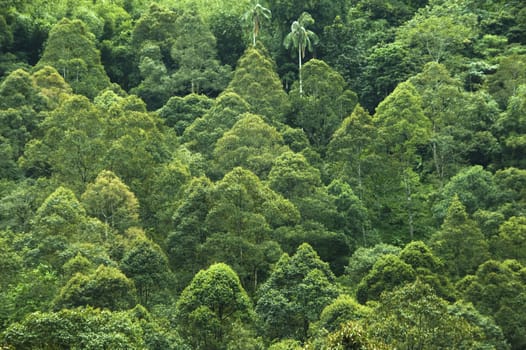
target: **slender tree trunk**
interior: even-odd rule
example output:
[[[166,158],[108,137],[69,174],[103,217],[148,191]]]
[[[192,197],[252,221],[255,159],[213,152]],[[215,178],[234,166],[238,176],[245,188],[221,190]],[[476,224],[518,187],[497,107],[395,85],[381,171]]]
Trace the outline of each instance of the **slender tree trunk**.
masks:
[[[299,73],[300,92],[300,94],[301,96],[303,92],[302,83],[302,75],[301,71],[302,61],[302,57],[301,52],[302,54],[301,44],[299,44],[298,47],[298,51]]]

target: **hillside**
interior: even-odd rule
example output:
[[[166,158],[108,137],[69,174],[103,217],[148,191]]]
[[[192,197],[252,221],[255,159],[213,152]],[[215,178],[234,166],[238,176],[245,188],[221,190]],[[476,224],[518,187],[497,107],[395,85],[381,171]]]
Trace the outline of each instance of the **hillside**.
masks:
[[[523,1],[431,0],[241,0],[190,1],[102,0],[8,0],[0,3],[0,349],[273,349],[526,349],[526,5]]]

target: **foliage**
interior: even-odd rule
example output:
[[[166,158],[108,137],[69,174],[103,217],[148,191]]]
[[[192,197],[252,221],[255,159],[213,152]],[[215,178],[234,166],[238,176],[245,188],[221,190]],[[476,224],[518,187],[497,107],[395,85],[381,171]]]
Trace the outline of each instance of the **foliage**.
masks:
[[[457,348],[508,350],[525,348],[524,316],[525,300],[526,130],[526,6],[524,1],[477,0],[220,0],[216,1],[130,0],[0,0],[0,348],[230,349]]]

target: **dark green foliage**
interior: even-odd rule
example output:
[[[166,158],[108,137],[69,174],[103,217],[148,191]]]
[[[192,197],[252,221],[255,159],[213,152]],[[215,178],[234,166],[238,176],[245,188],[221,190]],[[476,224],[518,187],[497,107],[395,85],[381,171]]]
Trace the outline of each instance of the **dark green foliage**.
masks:
[[[276,339],[293,338],[301,340],[305,340],[307,336],[308,324],[317,320],[323,308],[327,305],[337,296],[338,292],[334,284],[334,276],[325,262],[321,261],[317,254],[310,245],[303,243],[291,258],[285,253],[277,263],[275,268],[266,283],[262,285],[259,291],[260,297],[256,306],[256,311],[260,317],[261,325],[269,339]]]

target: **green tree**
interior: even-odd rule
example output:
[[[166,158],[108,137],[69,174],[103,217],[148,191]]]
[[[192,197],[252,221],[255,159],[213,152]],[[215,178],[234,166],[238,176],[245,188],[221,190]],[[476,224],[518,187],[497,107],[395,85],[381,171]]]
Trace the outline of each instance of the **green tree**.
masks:
[[[251,114],[245,114],[239,119],[229,131],[225,132],[221,138],[216,143],[213,154],[218,171],[218,175],[224,174],[235,167],[240,166],[253,172],[261,178],[265,179],[270,171],[274,159],[284,152],[288,149],[284,144],[283,138],[275,128],[267,124],[260,116]]]
[[[78,200],[72,191],[64,187],[58,187],[53,193],[49,195],[36,212],[34,217],[32,230],[38,237],[43,238],[50,236],[61,236],[68,239],[74,238],[79,232],[81,225],[86,219],[86,212],[84,208]]]
[[[89,215],[99,218],[111,227],[116,229],[120,232],[124,232],[129,227],[138,225],[139,221],[138,208],[139,210],[139,204],[136,197],[124,183],[111,171],[103,170],[97,177],[93,183],[88,184],[86,190],[82,195],[81,199]]]
[[[175,336],[155,321],[144,308],[139,307],[128,311],[115,311],[103,310],[88,307],[71,310],[67,309],[56,312],[38,312],[30,314],[21,322],[12,324],[4,334],[3,340],[8,346],[31,349],[42,348],[48,349],[65,348],[79,348],[92,350],[106,348],[122,350],[127,349],[156,349],[158,345],[165,349],[175,349],[183,346],[181,339]]]
[[[129,309],[135,306],[137,302],[137,296],[135,287],[132,281],[129,279],[118,269],[101,265],[92,274],[86,275],[78,273],[73,276],[59,292],[54,301],[54,307],[57,311],[63,308],[75,308],[79,306],[89,306],[114,310],[122,310]]]
[[[440,220],[444,218],[452,201],[456,194],[464,206],[467,213],[471,215],[480,209],[488,210],[493,209],[497,202],[498,194],[498,189],[492,174],[479,165],[475,165],[461,170],[455,175],[450,180],[440,191],[438,199],[432,209],[436,217]]]
[[[142,305],[149,306],[153,302],[159,302],[154,298],[159,295],[162,290],[170,285],[172,276],[169,269],[167,257],[158,245],[147,239],[137,239],[131,245],[131,249],[126,252],[120,263],[120,267],[124,274],[133,281],[136,288],[139,299]]]
[[[387,254],[380,257],[374,264],[372,268],[357,286],[356,297],[359,302],[363,304],[367,301],[372,300],[378,300],[383,291],[390,291],[397,287],[414,281],[416,277],[414,269],[412,267],[397,256],[391,254]]]
[[[217,58],[216,40],[212,33],[195,11],[187,10],[177,17],[176,23],[177,33],[171,52],[171,55],[178,68],[171,77],[174,92],[182,94],[191,93],[204,93],[208,95],[215,96],[225,88],[230,79],[230,66],[221,66]]]
[[[244,99],[251,107],[250,112],[263,116],[271,124],[275,124],[283,121],[284,114],[288,107],[288,99],[280,80],[276,70],[276,65],[264,48],[259,48],[249,47],[239,60],[232,79],[227,88],[227,91],[234,92]]]
[[[418,149],[428,144],[430,135],[431,123],[424,113],[420,97],[411,82],[405,82],[398,85],[396,89],[378,106],[374,118],[375,123],[378,128],[378,136],[381,140],[377,146],[380,164],[378,168],[379,176],[384,180],[375,184],[375,191],[380,199],[379,205],[383,208],[382,212],[387,212],[389,216],[383,220],[393,223],[403,223],[400,229],[408,233],[411,241],[415,234],[415,227],[419,224],[418,219],[422,216],[420,212],[425,204],[419,177],[421,158]],[[382,225],[381,221],[378,225]]]
[[[352,287],[353,287],[359,283],[369,272],[373,267],[378,259],[387,254],[394,255],[398,255],[401,250],[399,247],[383,243],[379,243],[371,247],[360,247],[354,251],[349,260],[348,265],[346,268],[345,277],[348,281],[344,281]]]
[[[252,25],[252,32],[251,30],[252,38],[252,43],[255,48],[256,45],[256,39],[259,34],[260,29],[262,24],[264,20],[270,20],[271,16],[271,11],[260,4],[258,0],[254,0],[251,4],[251,8],[243,14],[242,20]]]
[[[503,223],[499,228],[498,236],[492,240],[492,245],[496,252],[496,256],[501,259],[515,259],[524,264],[526,264],[526,217],[521,217],[513,216]]]
[[[445,218],[440,230],[431,237],[431,246],[433,250],[444,262],[447,271],[453,278],[459,278],[474,272],[478,266],[489,258],[488,243],[477,224],[473,220],[469,218],[464,205],[460,202],[459,197],[455,195],[452,200]]]
[[[226,131],[230,130],[240,117],[250,110],[249,104],[239,95],[231,91],[228,91],[223,93],[215,99],[209,111],[201,117],[196,119],[185,131],[182,138],[189,150],[200,153],[208,159],[212,158],[212,152],[217,141]]]
[[[291,24],[290,33],[285,37],[284,42],[285,47],[288,48],[292,47],[298,50],[298,61],[299,83],[299,94],[303,95],[302,69],[302,60],[305,56],[306,49],[312,52],[312,46],[317,44],[318,38],[314,32],[305,28],[308,26],[313,24],[314,20],[310,14],[306,12],[303,12],[296,21]]]
[[[71,95],[40,124],[39,131],[40,137],[34,138],[26,144],[24,155],[19,160],[20,166],[29,174],[35,177],[52,175],[62,183],[80,192],[88,182],[93,180],[101,168],[101,159],[105,153],[104,143],[100,136],[104,123],[101,114],[87,98],[79,95]]]
[[[291,99],[292,109],[289,117],[291,124],[304,130],[312,144],[316,148],[323,149],[328,143],[331,137],[344,118],[348,116],[353,110],[357,102],[357,97],[355,93],[347,89],[344,81],[340,74],[335,71],[324,62],[313,58],[302,67],[303,93],[300,94],[295,84],[289,95]]]
[[[173,127],[179,136],[183,134],[186,128],[194,122],[198,118],[204,116],[213,104],[213,100],[204,95],[190,94],[183,97],[177,96],[171,97],[163,107],[158,110],[159,115],[164,121],[167,126]]]
[[[476,329],[463,318],[448,312],[448,303],[436,295],[431,287],[418,280],[413,283],[406,285],[388,293],[383,294],[378,305],[367,320],[367,330],[371,337],[383,341],[392,347],[404,349],[440,349],[449,347],[458,348],[474,348],[478,334]]]
[[[291,258],[286,253],[280,258],[268,280],[262,285],[259,291],[260,297],[257,302],[256,311],[260,317],[261,325],[268,339],[279,339],[292,338],[304,341],[307,337],[309,323],[318,320],[321,311],[339,294],[334,284],[335,278],[329,268],[328,264],[322,261],[309,244],[302,244]]]
[[[464,278],[457,283],[457,288],[459,292],[466,301],[472,302],[475,307],[483,314],[494,318],[498,326],[500,326],[506,338],[507,342],[511,345],[511,349],[520,349],[524,347],[526,343],[526,334],[523,327],[525,315],[519,310],[523,310],[526,304],[526,286],[524,282],[524,267],[516,261],[512,260],[508,260],[501,262],[493,260],[488,260],[479,266],[475,274]]]
[[[237,275],[227,264],[219,263],[197,273],[191,282],[183,291],[176,304],[175,319],[181,334],[194,349],[225,349],[225,340],[231,336],[232,327],[235,322],[240,321],[244,323],[246,328],[250,328],[255,316],[250,299],[241,285]]]
[[[503,143],[502,148],[503,164],[507,166],[512,166],[524,168],[524,160],[521,156],[526,149],[526,142],[524,135],[526,132],[526,103],[526,84],[517,87],[515,93],[509,98],[506,110],[498,119],[496,125],[497,133],[500,137],[501,143]]]
[[[322,334],[325,332],[333,332],[339,329],[342,325],[347,323],[350,321],[358,321],[364,319],[369,316],[371,309],[358,303],[355,299],[346,294],[342,294],[331,303],[324,308],[320,315],[319,321],[313,324],[310,331],[314,334],[318,333]]]
[[[51,29],[46,46],[37,67],[48,65],[55,67],[59,73],[60,72],[64,78],[71,86],[76,93],[82,94],[90,98],[94,98],[99,92],[110,85],[110,81],[103,68],[100,58],[100,53],[96,47],[94,37],[89,31],[86,25],[80,20],[70,20],[65,18],[59,22]]]

